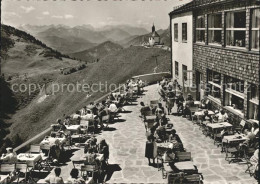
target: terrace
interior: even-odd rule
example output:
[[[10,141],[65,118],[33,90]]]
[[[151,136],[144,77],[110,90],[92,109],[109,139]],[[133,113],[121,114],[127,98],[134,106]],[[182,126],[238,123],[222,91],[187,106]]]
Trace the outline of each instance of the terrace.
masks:
[[[124,110],[114,122],[109,124],[109,128],[94,135],[99,142],[101,139],[105,139],[109,146],[110,155],[109,156],[106,183],[167,183],[167,179],[162,177],[162,171],[158,171],[157,166],[149,166],[148,163],[147,158],[145,158],[145,147],[147,139],[145,133],[146,133],[144,124],[140,116],[140,102],[142,101],[149,105],[151,100],[160,100],[160,95],[158,94],[157,85],[151,85],[144,88],[145,92],[141,95],[131,104],[124,106]],[[214,144],[214,140],[209,137],[205,137],[198,125],[180,116],[171,115],[167,115],[177,133],[180,137],[187,152],[191,152],[192,161],[204,178],[203,183],[258,183],[255,179],[245,172],[247,168],[246,164],[229,163],[225,157],[225,153],[221,153],[221,148]],[[66,181],[70,175],[70,171],[74,166],[72,160],[78,160],[83,154],[85,148],[72,146],[72,150],[68,150],[70,153],[70,157],[66,159],[66,163],[60,165],[61,171],[61,177]],[[45,174],[33,173],[33,175],[38,183],[44,183],[44,178],[55,174],[53,169],[49,172],[45,172]],[[176,106],[175,105],[173,112],[177,111]],[[86,181],[86,183],[92,183],[87,181]]]

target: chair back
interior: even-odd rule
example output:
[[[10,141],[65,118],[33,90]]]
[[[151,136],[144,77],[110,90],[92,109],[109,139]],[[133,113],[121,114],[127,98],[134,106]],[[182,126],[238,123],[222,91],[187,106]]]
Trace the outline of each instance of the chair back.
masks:
[[[108,121],[109,119],[109,115],[104,115],[106,116],[102,116],[102,122]]]
[[[86,164],[88,165],[82,165],[81,168],[81,172],[92,172],[96,171],[96,167],[97,169],[96,165]]]
[[[40,153],[41,150],[40,145],[30,145],[30,152],[33,153]]]
[[[26,162],[19,163],[19,161],[16,165],[16,169],[20,172],[25,173],[28,171],[28,167]]]
[[[157,100],[151,100],[150,102],[150,106],[153,108],[158,106],[159,101]]]
[[[178,161],[190,161],[191,159],[191,152],[176,152],[176,156],[178,159]]]
[[[203,179],[201,174],[192,174],[190,175],[186,175],[185,177],[186,181],[190,183],[197,182],[201,182]]]
[[[152,110],[148,111],[144,111],[143,115],[146,116],[152,116],[153,114]]]
[[[7,163],[2,163],[0,166],[0,172],[3,173],[10,173],[14,171],[15,169],[15,164]]]

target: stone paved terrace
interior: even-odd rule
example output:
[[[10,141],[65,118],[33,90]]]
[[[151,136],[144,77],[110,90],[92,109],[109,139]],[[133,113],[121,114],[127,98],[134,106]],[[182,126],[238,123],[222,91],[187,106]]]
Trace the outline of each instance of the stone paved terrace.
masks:
[[[125,106],[124,109],[129,113],[121,113],[118,121],[114,124],[109,125],[111,131],[104,131],[99,135],[97,137],[98,141],[103,138],[105,138],[110,147],[110,154],[109,163],[114,171],[109,179],[106,183],[165,183],[168,181],[162,178],[162,173],[152,166],[148,166],[148,162],[144,155],[146,138],[144,125],[139,117],[140,101],[148,103],[152,100],[160,99],[156,89],[156,85],[145,87],[145,95],[142,96],[132,105]],[[192,124],[192,122],[181,117],[170,115],[169,117],[181,139],[187,151],[191,151],[193,160],[198,169],[204,176],[204,183],[220,184],[231,183],[252,184],[257,182],[254,178],[245,173],[246,165],[241,165],[234,163],[229,164],[225,159],[225,154],[220,152],[221,148],[214,145],[212,139],[204,136],[198,126]],[[68,163],[68,165],[62,167],[62,177],[66,180],[72,167],[72,163]],[[78,157],[82,154],[82,150],[74,152],[74,157]]]

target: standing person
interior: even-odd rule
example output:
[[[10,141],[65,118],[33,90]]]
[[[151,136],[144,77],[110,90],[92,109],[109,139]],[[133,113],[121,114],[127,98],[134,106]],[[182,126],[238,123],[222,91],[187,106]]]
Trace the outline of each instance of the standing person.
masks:
[[[183,114],[183,108],[184,98],[182,93],[181,92],[177,99],[176,104],[177,102],[177,112],[179,115],[180,110]]]
[[[153,159],[153,164],[155,164],[155,159],[157,155],[157,148],[155,140],[154,142],[154,138],[151,134],[149,137],[148,135],[148,139],[146,143],[145,156],[147,158],[148,158],[149,165],[150,167],[151,163],[150,159]]]
[[[55,175],[56,176],[51,176],[46,179],[45,180],[46,183],[52,184],[56,183],[54,184],[63,184],[64,182],[62,177],[60,177],[61,172],[61,168],[57,167],[54,169]]]
[[[172,110],[172,109],[174,106],[175,99],[174,101],[175,97],[175,94],[170,87],[169,90],[167,94],[167,99],[166,104],[169,116],[171,114]]]
[[[99,144],[98,149],[99,149],[99,153],[104,154],[104,160],[107,161],[108,161],[109,157],[109,145],[106,143],[105,139],[102,139]]]

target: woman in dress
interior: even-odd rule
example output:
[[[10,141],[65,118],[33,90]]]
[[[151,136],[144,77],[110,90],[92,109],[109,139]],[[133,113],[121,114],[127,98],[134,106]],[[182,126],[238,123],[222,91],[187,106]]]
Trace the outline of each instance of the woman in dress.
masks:
[[[169,116],[172,112],[172,108],[174,107],[175,98],[175,94],[170,87],[169,90],[167,94],[167,99],[166,104],[168,111]]]
[[[146,143],[145,156],[147,158],[148,158],[149,165],[152,165],[150,159],[153,159],[153,164],[155,164],[155,159],[157,155],[157,148],[156,144],[154,140],[154,138],[151,134],[149,137],[148,135],[148,139]]]

